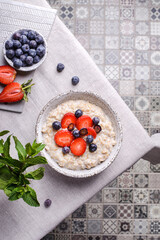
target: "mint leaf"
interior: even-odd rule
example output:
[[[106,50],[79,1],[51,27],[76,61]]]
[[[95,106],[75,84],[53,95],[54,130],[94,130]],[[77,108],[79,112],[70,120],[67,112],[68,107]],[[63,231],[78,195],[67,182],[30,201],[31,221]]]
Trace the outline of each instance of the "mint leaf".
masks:
[[[38,154],[38,153],[44,149],[45,145],[45,144],[40,143],[36,143],[36,141],[35,139],[32,145],[32,147],[35,151],[35,154],[33,156]]]
[[[8,137],[4,144],[3,149],[3,153],[4,157],[9,158],[11,158],[10,153],[9,155],[10,149],[10,141],[11,135],[9,136]]]
[[[10,132],[7,130],[5,130],[0,132],[0,136],[2,136]]]
[[[24,174],[20,174],[19,177],[19,185],[23,185],[30,184],[30,181],[29,183],[28,179],[25,178]]]
[[[5,158],[1,156],[0,157],[0,163],[5,164],[11,167],[22,168],[23,167],[23,163],[22,163],[19,161],[15,159],[9,158]]]
[[[27,186],[28,187],[28,191],[24,193],[22,197],[23,199],[28,205],[36,207],[39,207],[40,205],[37,199],[36,193],[31,187]]]
[[[41,167],[36,170],[25,174],[25,177],[30,179],[39,180],[42,178],[43,178],[45,169],[42,167]]]
[[[27,153],[26,155],[26,150],[25,149],[18,139],[16,138],[18,137],[13,136],[13,138],[15,143],[15,147],[18,153],[19,160],[21,161],[25,161],[26,157]]]
[[[3,143],[4,143],[3,139],[0,139],[0,154],[3,153]]]
[[[26,164],[28,167],[31,166],[33,166],[39,164],[46,164],[47,162],[46,158],[41,156],[35,156],[37,157],[27,159]]]
[[[4,166],[0,168],[0,189],[4,189],[11,181],[15,181],[15,179],[9,169],[5,166]]]
[[[14,201],[22,197],[24,193],[24,187],[20,186],[15,188],[14,188],[9,195],[9,196],[8,200],[13,201]]]
[[[31,156],[37,152],[32,148],[32,147],[30,143],[27,143],[25,146],[26,151],[29,156]]]
[[[8,186],[4,189],[3,189],[5,194],[9,197],[11,193],[17,186],[16,184],[11,184],[7,185]]]

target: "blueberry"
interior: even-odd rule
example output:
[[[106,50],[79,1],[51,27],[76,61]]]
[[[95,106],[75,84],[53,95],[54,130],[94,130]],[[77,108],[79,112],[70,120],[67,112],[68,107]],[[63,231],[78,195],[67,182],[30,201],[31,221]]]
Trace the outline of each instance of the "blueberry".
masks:
[[[26,35],[21,35],[20,40],[21,43],[24,44],[28,44],[29,42],[29,41]]]
[[[23,52],[25,53],[29,52],[30,48],[28,44],[24,44],[22,47]]]
[[[13,48],[13,41],[11,40],[9,40],[5,42],[5,48],[8,49]]]
[[[67,128],[69,132],[70,131],[74,131],[73,130],[75,127],[76,126],[72,123],[70,123]]]
[[[75,76],[73,76],[71,80],[72,81],[72,85],[74,85],[74,86],[78,84],[79,82],[79,77]]]
[[[13,49],[8,49],[10,50],[6,50],[6,56],[10,59],[12,59],[14,57],[15,53]]]
[[[70,152],[70,148],[66,146],[62,148],[63,155],[64,154],[66,154]]]
[[[65,67],[64,64],[60,63],[57,65],[57,70],[58,72],[62,72],[63,71]]]
[[[92,120],[94,125],[95,125],[99,124],[100,120],[98,117],[94,117]]]
[[[34,49],[30,49],[29,51],[29,55],[33,57],[37,56],[36,55],[36,50]]]
[[[38,44],[40,44],[44,43],[43,37],[42,36],[38,34],[35,39]]]
[[[58,121],[54,121],[52,124],[53,129],[55,130],[59,130],[61,127],[61,123]]]
[[[33,63],[38,63],[40,61],[40,57],[36,55],[33,59]]]
[[[22,45],[21,45],[20,41],[16,40],[14,40],[13,43],[13,47],[16,48],[21,48]]]
[[[29,44],[30,48],[36,48],[37,46],[37,44],[35,40],[31,40]]]
[[[33,64],[33,57],[29,56],[27,56],[25,61],[28,66],[34,65]]]
[[[88,132],[87,128],[83,128],[79,131],[80,135],[80,136],[84,136],[88,134]]]
[[[34,40],[36,37],[36,32],[31,30],[31,31],[28,32],[28,35],[27,35],[30,40]]]
[[[102,129],[100,125],[96,125],[95,124],[94,129],[96,132],[97,133],[99,133]]]
[[[74,130],[72,133],[75,138],[79,138],[80,136],[79,130]]]
[[[22,62],[22,67],[26,67],[27,66],[26,62]]]
[[[19,59],[15,59],[13,63],[14,67],[18,69],[18,68],[22,67],[22,61]]]
[[[26,58],[25,54],[24,54],[20,56],[20,60],[23,62],[25,62]]]
[[[14,57],[10,60],[13,62],[19,58],[16,57]]]
[[[83,114],[82,110],[81,109],[77,109],[79,110],[76,110],[75,115],[76,118],[78,118],[82,116]]]
[[[15,32],[12,37],[14,40],[19,40],[21,36],[21,33],[19,32]]]
[[[92,135],[88,135],[86,139],[86,141],[88,144],[92,143],[94,139]]]
[[[44,56],[45,52],[45,47],[43,45],[39,45],[36,50],[37,55],[41,58]]]
[[[50,206],[52,202],[50,199],[46,199],[44,203],[44,205],[46,208],[50,207]]]
[[[25,30],[25,29],[21,31],[21,32],[22,35],[26,35],[27,37],[28,33],[28,30]]]
[[[95,152],[97,149],[97,145],[93,143],[92,142],[89,146],[89,151],[91,152]]]
[[[17,49],[16,49],[15,53],[16,57],[20,57],[23,53],[23,51],[19,48]]]

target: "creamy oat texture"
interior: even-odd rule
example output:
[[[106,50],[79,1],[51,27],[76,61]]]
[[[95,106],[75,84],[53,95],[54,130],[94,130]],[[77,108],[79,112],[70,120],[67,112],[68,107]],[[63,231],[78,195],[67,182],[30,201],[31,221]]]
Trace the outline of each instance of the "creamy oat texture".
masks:
[[[61,104],[50,112],[42,128],[43,138],[46,145],[45,149],[46,149],[49,154],[59,165],[59,166],[70,169],[75,170],[89,169],[96,166],[107,159],[111,152],[113,147],[116,143],[115,138],[115,133],[111,122],[107,116],[100,107],[83,100],[71,100]],[[84,115],[88,115],[92,118],[95,117],[99,117],[102,130],[99,134],[98,132],[96,139],[94,139],[94,142],[97,146],[97,151],[93,152],[94,153],[89,152],[89,148],[87,147],[85,153],[81,156],[76,156],[71,153],[63,155],[62,148],[57,146],[54,140],[54,136],[57,131],[53,130],[52,125],[53,121],[61,121],[61,120],[65,113],[71,112],[74,113],[77,109],[81,109]]]

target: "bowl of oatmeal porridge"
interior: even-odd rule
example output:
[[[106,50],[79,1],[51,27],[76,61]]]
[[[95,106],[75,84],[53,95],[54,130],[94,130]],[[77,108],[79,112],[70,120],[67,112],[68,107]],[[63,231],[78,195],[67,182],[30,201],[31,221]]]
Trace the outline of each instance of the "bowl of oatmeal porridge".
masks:
[[[50,166],[57,171],[62,174],[67,176],[80,178],[92,176],[101,172],[109,166],[113,162],[117,155],[120,149],[122,140],[122,129],[120,121],[112,107],[99,96],[90,92],[72,92],[64,94],[59,95],[59,96],[52,99],[44,106],[39,115],[37,120],[36,127],[36,136],[37,142],[42,142],[46,145],[41,154],[46,157]],[[95,118],[99,118],[100,122],[101,131],[97,134],[93,141],[97,148],[96,151],[90,151],[90,146],[86,145],[86,149],[84,153],[80,156],[74,155],[72,151],[66,154],[62,151],[62,147],[59,146],[55,140],[57,134],[57,130],[53,129],[53,123],[56,122],[61,122],[61,121],[66,113],[75,113],[77,109],[81,109],[84,116],[88,116],[92,119]],[[86,136],[82,137],[86,143]],[[68,131],[65,129],[61,131]]]

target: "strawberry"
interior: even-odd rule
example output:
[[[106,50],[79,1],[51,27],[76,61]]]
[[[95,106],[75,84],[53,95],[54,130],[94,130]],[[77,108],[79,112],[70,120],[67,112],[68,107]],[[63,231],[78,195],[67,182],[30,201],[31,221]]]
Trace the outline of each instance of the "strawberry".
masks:
[[[77,119],[76,124],[77,129],[79,130],[83,128],[93,127],[91,126],[93,126],[93,122],[91,118],[87,115],[83,115]]]
[[[32,80],[28,80],[28,82],[27,83],[23,83],[21,86],[21,84],[16,82],[12,82],[5,87],[4,88],[2,92],[0,94],[0,103],[4,102],[8,102],[8,103],[12,102],[16,102],[21,100],[24,99],[26,101],[28,101],[27,94],[31,92],[31,86],[35,84],[28,85],[30,84]]]
[[[94,139],[96,138],[97,134],[95,130],[91,127],[88,127],[87,130],[88,130],[88,134],[86,135],[92,135]]]
[[[74,114],[69,112],[70,113],[66,113],[63,117],[61,121],[61,124],[62,128],[67,128],[69,124],[73,123],[75,126],[76,120],[76,118]]]
[[[84,155],[84,153],[86,149],[86,144],[85,140],[81,138],[78,138],[74,140],[71,144],[70,148],[72,153],[77,156],[81,156],[83,153]]]
[[[16,77],[16,73],[17,73],[14,68],[13,68],[8,65],[3,65],[5,66],[0,66],[0,83],[8,85],[6,84],[8,84],[14,81],[15,77]]]
[[[57,145],[63,147],[67,146],[69,147],[74,138],[72,133],[70,131],[66,130],[60,130],[55,134],[54,139]]]

